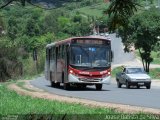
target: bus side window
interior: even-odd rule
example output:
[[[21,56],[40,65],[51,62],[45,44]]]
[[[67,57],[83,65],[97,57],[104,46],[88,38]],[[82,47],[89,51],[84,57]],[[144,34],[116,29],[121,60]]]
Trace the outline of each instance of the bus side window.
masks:
[[[58,46],[57,49],[57,59],[60,59],[60,46]]]
[[[59,46],[59,52],[58,50],[59,55],[59,59],[63,58],[62,57],[61,52],[61,48],[63,47]]]
[[[62,57],[64,60],[65,54],[64,44],[62,47]]]
[[[52,52],[53,48],[51,48],[50,51],[50,60],[54,59],[53,58],[53,56]]]
[[[58,47],[55,47],[55,56],[57,62],[58,56]]]
[[[62,58],[63,60],[64,56],[64,46],[63,44],[60,48],[60,58]]]
[[[55,60],[55,51],[54,53],[55,49],[56,48],[52,47],[52,52],[51,50],[52,58],[50,59]]]

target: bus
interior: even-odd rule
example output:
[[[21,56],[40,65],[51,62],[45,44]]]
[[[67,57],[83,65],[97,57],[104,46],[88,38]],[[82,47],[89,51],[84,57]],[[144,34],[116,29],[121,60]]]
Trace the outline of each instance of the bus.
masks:
[[[108,38],[100,36],[87,36],[85,37],[74,37],[52,43],[47,45],[46,47],[46,51],[45,72],[45,78],[50,81],[52,87],[60,87],[61,84],[63,84],[63,88],[67,90],[68,89],[73,85],[84,88],[88,85],[95,85],[96,89],[97,90],[101,90],[104,83],[105,84],[110,84],[111,78],[111,55],[112,57],[111,50],[111,40]]]

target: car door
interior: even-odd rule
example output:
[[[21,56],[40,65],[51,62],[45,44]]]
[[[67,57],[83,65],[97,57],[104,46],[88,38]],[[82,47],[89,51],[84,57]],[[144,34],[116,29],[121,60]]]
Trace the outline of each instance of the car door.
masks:
[[[126,79],[126,68],[124,68],[122,73],[121,76],[122,80],[121,78],[121,83],[125,83]]]

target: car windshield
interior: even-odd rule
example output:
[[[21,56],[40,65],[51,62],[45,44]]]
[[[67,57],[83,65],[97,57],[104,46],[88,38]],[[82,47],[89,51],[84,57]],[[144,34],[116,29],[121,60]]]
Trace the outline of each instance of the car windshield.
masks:
[[[146,72],[141,68],[128,68],[127,70],[127,74],[141,74]]]
[[[76,45],[78,46],[72,46],[71,49],[70,64],[76,66],[93,67],[106,67],[110,66],[111,62],[110,55],[111,57],[110,53],[111,53],[109,48],[108,47],[96,46],[80,46]]]

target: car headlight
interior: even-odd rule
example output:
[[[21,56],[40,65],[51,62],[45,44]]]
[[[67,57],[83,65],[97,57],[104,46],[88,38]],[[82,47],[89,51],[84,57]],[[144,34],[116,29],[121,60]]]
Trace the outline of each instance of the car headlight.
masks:
[[[147,81],[151,81],[151,79],[149,78],[146,79]]]

